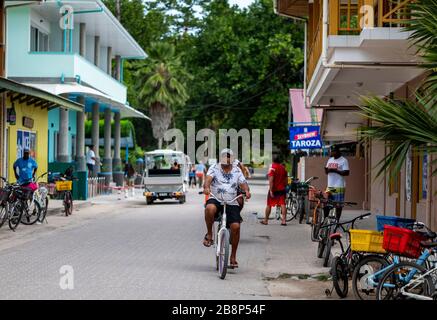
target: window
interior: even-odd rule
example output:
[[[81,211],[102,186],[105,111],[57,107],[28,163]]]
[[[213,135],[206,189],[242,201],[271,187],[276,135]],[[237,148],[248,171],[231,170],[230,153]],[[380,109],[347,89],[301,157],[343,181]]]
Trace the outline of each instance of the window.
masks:
[[[31,26],[31,41],[30,50],[34,52],[45,52],[49,51],[49,41],[48,34],[45,33],[38,29],[38,28]]]

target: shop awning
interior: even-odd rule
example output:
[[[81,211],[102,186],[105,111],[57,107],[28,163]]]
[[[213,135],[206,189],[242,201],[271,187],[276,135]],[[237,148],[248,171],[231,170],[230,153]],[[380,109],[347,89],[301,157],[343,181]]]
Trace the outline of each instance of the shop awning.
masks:
[[[142,118],[150,120],[150,118],[145,115],[141,112],[127,105],[114,100],[109,96],[95,89],[76,83],[52,84],[28,83],[27,85],[49,92],[55,95],[72,96],[83,96],[86,98],[91,98],[96,101],[103,104],[110,106],[113,111],[120,112],[122,118]]]
[[[6,92],[12,102],[24,103],[28,105],[33,105],[36,107],[46,108],[50,110],[57,107],[61,107],[78,111],[84,111],[84,106],[78,103],[57,95],[51,93],[36,87],[26,85],[1,77],[0,78],[0,93]]]
[[[322,115],[322,110],[313,108],[306,108],[304,101],[304,96],[303,89],[289,89],[289,97],[292,109],[293,119],[293,124],[296,125],[302,124],[303,125],[308,125],[312,123],[317,123],[321,121]]]
[[[364,117],[360,115],[360,109],[352,107],[350,108],[343,108],[339,109],[333,108],[327,108],[323,110],[323,115],[320,133],[324,142],[327,144],[333,142],[333,143],[344,142],[357,142],[359,138],[358,133],[359,128],[366,125],[367,121]]]

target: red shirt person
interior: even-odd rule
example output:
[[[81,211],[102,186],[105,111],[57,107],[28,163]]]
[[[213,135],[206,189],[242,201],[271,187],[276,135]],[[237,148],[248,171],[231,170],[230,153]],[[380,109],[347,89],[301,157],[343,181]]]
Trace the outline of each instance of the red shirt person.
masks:
[[[288,180],[287,172],[284,166],[280,162],[279,158],[275,157],[274,161],[271,166],[268,173],[269,185],[269,191],[267,197],[267,205],[265,211],[265,217],[263,221],[261,221],[262,224],[267,225],[269,216],[271,212],[271,207],[281,206],[282,217],[282,221],[281,225],[286,225],[286,188]]]

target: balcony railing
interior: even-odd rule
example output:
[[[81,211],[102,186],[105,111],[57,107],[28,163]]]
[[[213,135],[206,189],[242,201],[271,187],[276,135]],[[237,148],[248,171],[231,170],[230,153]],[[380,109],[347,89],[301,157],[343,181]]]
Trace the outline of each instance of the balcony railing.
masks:
[[[334,35],[358,35],[363,28],[382,27],[402,27],[406,26],[406,22],[411,18],[411,13],[408,5],[413,0],[330,0],[329,27],[329,34]]]
[[[408,5],[414,0],[329,0],[329,24],[328,35],[359,35],[364,28],[385,27],[405,27],[407,22],[411,17],[411,12]],[[307,62],[307,83],[311,80],[313,74],[321,55],[322,47],[322,22],[323,0],[315,0],[309,7],[309,26],[308,39]]]

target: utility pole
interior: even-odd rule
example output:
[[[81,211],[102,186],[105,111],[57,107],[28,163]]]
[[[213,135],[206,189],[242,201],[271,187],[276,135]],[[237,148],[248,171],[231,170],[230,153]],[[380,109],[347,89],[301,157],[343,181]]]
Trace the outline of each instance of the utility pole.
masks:
[[[116,17],[120,22],[121,18],[120,2],[120,0],[116,0]]]

